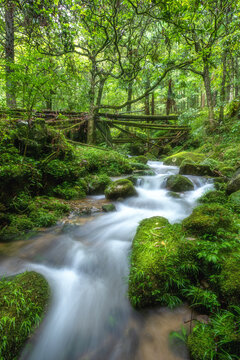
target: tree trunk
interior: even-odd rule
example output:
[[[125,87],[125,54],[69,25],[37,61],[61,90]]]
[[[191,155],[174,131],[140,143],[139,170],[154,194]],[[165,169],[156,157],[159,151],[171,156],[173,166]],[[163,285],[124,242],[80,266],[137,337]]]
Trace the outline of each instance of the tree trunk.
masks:
[[[127,101],[130,102],[132,100],[133,86],[133,82],[131,82],[133,81],[129,82],[128,87]],[[132,106],[132,104],[131,103],[127,105],[127,112],[131,112]]]
[[[91,81],[91,85],[89,93],[89,97],[90,103],[89,111],[88,128],[87,140],[88,144],[94,144],[95,142],[95,101],[95,78],[92,78]]]
[[[154,92],[152,92],[152,96],[151,107],[151,115],[155,115],[155,103]]]
[[[204,63],[204,69],[203,76],[206,94],[207,100],[207,104],[209,111],[209,123],[211,128],[214,128],[215,122],[214,107],[213,102],[213,98],[211,88],[211,82],[208,62],[206,60]]]
[[[14,10],[15,4],[10,0],[6,2],[5,9],[5,27],[6,35],[5,44],[6,74],[6,103],[9,108],[16,108],[15,86],[13,76],[14,78]]]
[[[145,113],[146,115],[150,115],[150,98],[149,93],[147,96],[146,94],[145,101]],[[150,80],[148,76],[147,75],[145,86],[146,90],[150,87]]]
[[[236,57],[235,60],[235,96],[237,97],[239,94],[239,70],[238,57]]]
[[[220,96],[220,108],[219,119],[219,123],[222,123],[224,120],[224,107],[225,103],[226,87],[225,89],[226,84],[227,68],[227,52],[225,49],[222,56],[222,61],[223,67],[221,87]]]

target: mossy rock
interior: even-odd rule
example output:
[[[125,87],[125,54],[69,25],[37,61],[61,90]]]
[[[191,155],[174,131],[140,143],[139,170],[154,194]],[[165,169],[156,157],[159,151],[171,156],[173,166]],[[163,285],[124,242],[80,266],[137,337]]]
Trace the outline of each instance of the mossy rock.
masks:
[[[238,307],[240,300],[240,275],[239,258],[237,257],[231,256],[227,258],[222,267],[222,270],[219,277],[219,281],[220,291],[222,299],[223,302],[228,304],[229,305],[237,305]]]
[[[209,165],[202,165],[198,164],[188,163],[185,162],[185,163],[181,165],[179,170],[179,174],[189,175],[202,176],[209,176],[213,177],[216,176],[216,172],[215,172],[211,169]]]
[[[154,176],[155,174],[156,173],[152,170],[134,170],[133,173],[133,175],[142,176]]]
[[[192,182],[187,177],[180,175],[172,175],[168,177],[166,184],[167,189],[174,192],[178,192],[189,191],[194,189],[194,186]]]
[[[232,177],[235,171],[235,168],[233,167],[228,166],[228,168],[226,165],[225,167],[221,167],[219,170],[221,174],[225,176],[230,178],[231,177]]]
[[[105,195],[107,199],[116,200],[119,198],[126,198],[128,197],[137,195],[137,193],[131,181],[130,181],[126,179],[120,179],[118,180],[113,182],[107,187],[105,191]]]
[[[194,162],[198,163],[204,160],[205,156],[204,154],[197,153],[191,152],[187,152],[183,151],[165,158],[164,160],[164,164],[167,165],[171,165],[180,166],[183,161],[186,160],[191,161],[189,162]]]
[[[157,216],[141,221],[133,241],[131,257],[131,263],[129,279],[129,298],[132,305],[137,308],[142,308],[147,306],[160,305],[166,305],[172,307],[181,304],[181,288],[185,286],[188,282],[190,277],[189,273],[184,273],[183,268],[186,270],[187,266],[192,260],[192,244],[188,247],[185,242],[183,247],[182,241],[183,235],[180,225],[173,225],[169,224],[168,220],[162,217]],[[182,263],[185,266],[181,267]]]
[[[105,212],[111,212],[116,211],[116,208],[114,204],[106,204],[102,206],[102,210]]]
[[[137,163],[147,164],[148,160],[149,159],[145,156],[141,155],[140,156],[136,156],[131,158],[130,160]]]
[[[15,276],[12,280],[4,279],[0,281],[0,336],[2,343],[0,346],[0,357],[5,360],[11,360],[17,358],[26,341],[39,324],[42,318],[48,302],[50,294],[50,290],[47,282],[42,275],[34,272],[28,272]],[[3,347],[3,341],[5,345]]]
[[[238,213],[240,213],[240,190],[239,190],[235,192],[230,195],[228,199],[228,202],[231,208]]]
[[[134,162],[132,162],[130,163],[134,171],[135,170],[149,170],[149,166],[143,163],[139,162],[140,163]]]
[[[217,190],[222,191],[226,191],[227,185],[227,179],[222,177],[216,177],[218,178],[214,178],[214,185],[216,189]]]
[[[92,195],[103,194],[107,186],[112,182],[108,175],[103,174],[101,175],[93,175],[86,178],[88,185],[88,194]]]
[[[211,360],[212,358],[210,354],[215,352],[216,346],[214,339],[214,335],[213,331],[210,327],[203,324],[200,324],[195,327],[194,328],[192,333],[188,336],[187,343],[191,357],[192,360]]]
[[[228,183],[227,186],[227,190],[226,190],[228,194],[231,194],[239,190],[240,190],[240,174],[235,175]]]
[[[182,224],[184,229],[188,232],[192,234],[199,235],[216,235],[220,229],[224,230],[233,231],[234,229],[233,217],[230,211],[221,205],[217,204],[205,204],[199,206],[195,208],[190,216],[183,220]]]
[[[137,185],[138,183],[139,177],[135,175],[130,175],[132,176],[127,177],[128,180],[132,182],[133,185]]]
[[[227,197],[225,193],[225,192],[217,190],[212,190],[214,191],[209,191],[199,198],[199,203],[212,203],[225,204],[227,201]]]

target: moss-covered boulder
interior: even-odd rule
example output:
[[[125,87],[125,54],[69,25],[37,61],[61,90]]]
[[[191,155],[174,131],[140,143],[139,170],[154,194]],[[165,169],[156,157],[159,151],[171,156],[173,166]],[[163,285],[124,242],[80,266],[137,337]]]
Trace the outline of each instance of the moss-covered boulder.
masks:
[[[107,186],[111,183],[111,180],[108,175],[102,174],[100,175],[95,175],[89,176],[86,178],[88,185],[88,194],[92,195],[103,194]]]
[[[211,177],[217,176],[216,172],[215,172],[211,169],[209,165],[205,165],[190,163],[186,163],[185,161],[185,163],[181,165],[179,170],[179,174],[189,175],[202,176],[213,176]]]
[[[240,170],[238,170],[234,175],[232,179],[228,182],[227,187],[227,193],[230,194],[235,192],[239,190],[240,190]]]
[[[233,217],[230,211],[221,205],[217,204],[205,204],[199,206],[195,208],[190,216],[183,220],[182,224],[184,229],[188,232],[192,234],[201,235],[216,235],[221,229],[231,231],[234,229]]]
[[[214,191],[209,191],[199,198],[199,203],[212,203],[225,204],[227,201],[227,197],[225,193],[225,192],[217,190],[212,190]]]
[[[132,185],[137,185],[138,184],[139,176],[135,175],[132,175],[126,178],[134,184]]]
[[[180,166],[183,161],[185,160],[189,162],[194,162],[198,163],[204,160],[205,159],[205,155],[203,154],[191,152],[187,152],[183,151],[165,158],[164,160],[164,164],[167,165],[173,165]]]
[[[105,195],[107,199],[116,200],[119,198],[126,198],[132,196],[137,195],[137,193],[131,181],[130,181],[126,179],[120,179],[118,180],[113,182],[107,187],[105,191]]]
[[[168,177],[166,184],[167,189],[174,192],[178,192],[189,191],[194,189],[194,186],[192,182],[187,177],[180,175],[172,175]]]
[[[42,318],[48,302],[50,293],[49,287],[47,282],[41,275],[34,272],[28,272],[15,276],[12,280],[4,279],[0,281],[0,358],[6,360],[11,360],[17,358],[25,343],[34,330],[39,324]]]
[[[189,282],[193,272],[192,262],[194,261],[194,244],[183,240],[183,235],[180,225],[173,225],[169,224],[168,220],[162,217],[153,217],[141,221],[133,241],[131,257],[131,263],[129,279],[129,296],[131,304],[137,308],[141,308],[157,304],[173,307],[181,303],[181,289]]]
[[[239,213],[240,213],[240,190],[239,190],[235,192],[230,195],[228,199],[229,204],[233,210]]]

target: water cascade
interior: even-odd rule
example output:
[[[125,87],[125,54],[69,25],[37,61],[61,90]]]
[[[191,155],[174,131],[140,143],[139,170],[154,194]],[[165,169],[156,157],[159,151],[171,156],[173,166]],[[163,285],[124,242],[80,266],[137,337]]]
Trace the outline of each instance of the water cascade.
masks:
[[[165,166],[161,163],[152,161],[148,163],[157,175],[143,177],[136,187],[138,195],[116,204],[117,212],[95,216],[93,220],[83,225],[57,235],[53,245],[41,254],[37,259],[25,261],[24,268],[42,273],[48,280],[52,290],[52,301],[46,317],[37,333],[30,341],[23,353],[21,359],[34,360],[131,360],[147,360],[156,359],[156,355],[153,351],[154,347],[154,341],[163,347],[157,359],[168,360],[187,359],[186,353],[168,353],[167,336],[164,332],[164,325],[167,332],[170,323],[178,321],[188,311],[183,308],[172,311],[164,309],[149,310],[144,313],[138,313],[131,308],[127,298],[127,284],[129,256],[132,240],[139,222],[145,218],[155,216],[162,216],[166,218],[172,223],[179,222],[189,215],[196,204],[196,200],[205,192],[213,187],[212,181],[200,177],[188,176],[194,182],[194,190],[179,194],[179,198],[171,197],[169,193],[165,188],[166,179],[170,175],[178,173],[178,167]],[[147,345],[149,335],[152,339],[151,347]],[[160,340],[161,335],[165,343]]]

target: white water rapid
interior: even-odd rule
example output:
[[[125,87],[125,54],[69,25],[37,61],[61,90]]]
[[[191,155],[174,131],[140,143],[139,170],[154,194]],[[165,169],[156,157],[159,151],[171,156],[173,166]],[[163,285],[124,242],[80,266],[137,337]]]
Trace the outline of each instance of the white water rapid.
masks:
[[[138,195],[116,204],[117,212],[96,216],[93,220],[66,233],[59,235],[53,246],[35,261],[27,265],[27,269],[37,271],[43,274],[48,280],[52,290],[52,301],[45,319],[39,330],[30,342],[22,354],[21,359],[36,360],[140,360],[161,359],[159,360],[187,359],[186,355],[175,354],[171,355],[158,354],[155,358],[144,354],[144,346],[139,354],[141,336],[141,330],[144,317],[133,310],[128,302],[127,295],[128,259],[132,240],[139,222],[145,218],[155,216],[162,216],[168,219],[171,223],[179,222],[190,214],[198,198],[205,192],[213,187],[211,180],[190,176],[195,186],[194,190],[180,194],[179,198],[171,197],[165,186],[166,180],[169,175],[178,173],[178,167],[165,166],[158,162],[149,162],[150,167],[155,171],[156,175],[143,177],[136,188]],[[176,311],[174,318],[178,316]]]

